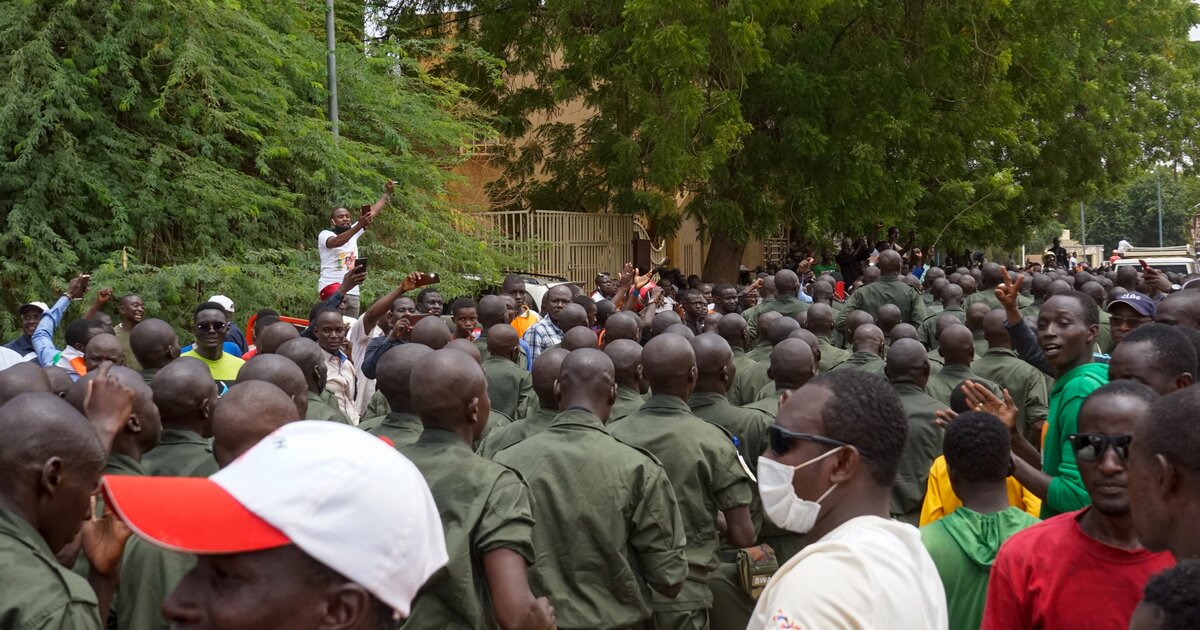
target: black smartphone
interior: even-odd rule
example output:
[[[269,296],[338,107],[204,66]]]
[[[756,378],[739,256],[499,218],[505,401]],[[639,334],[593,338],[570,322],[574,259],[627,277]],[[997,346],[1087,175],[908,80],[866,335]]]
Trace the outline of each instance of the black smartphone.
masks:
[[[368,256],[363,256],[356,259],[354,266],[356,271],[366,271],[368,264]]]

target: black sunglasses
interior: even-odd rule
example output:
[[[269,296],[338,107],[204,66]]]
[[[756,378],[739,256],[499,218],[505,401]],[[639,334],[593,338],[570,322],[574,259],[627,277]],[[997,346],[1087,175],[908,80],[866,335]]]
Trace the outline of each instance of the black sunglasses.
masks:
[[[1111,446],[1119,459],[1124,462],[1128,460],[1129,449],[1132,439],[1132,435],[1124,435],[1114,436],[1095,434],[1082,434],[1076,433],[1067,436],[1073,447],[1078,460],[1092,462],[1101,459],[1105,451]]]
[[[228,324],[223,324],[205,323],[203,324],[197,324],[194,329],[198,332],[218,332],[223,331],[228,328]]]
[[[841,441],[823,436],[804,433],[793,432],[776,425],[770,425],[768,429],[769,446],[777,454],[785,454],[791,449],[793,440],[800,440],[809,441],[828,446],[838,447],[851,445]]]

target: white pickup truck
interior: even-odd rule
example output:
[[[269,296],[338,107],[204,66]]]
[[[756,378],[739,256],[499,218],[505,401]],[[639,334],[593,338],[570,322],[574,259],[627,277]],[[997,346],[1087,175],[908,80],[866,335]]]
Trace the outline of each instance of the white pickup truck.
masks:
[[[1182,275],[1195,273],[1197,267],[1194,246],[1184,246],[1156,248],[1152,247],[1137,247],[1128,249],[1122,258],[1114,262],[1114,267],[1119,268],[1125,266],[1140,266],[1140,261],[1144,260],[1151,267],[1167,273],[1176,273]]]

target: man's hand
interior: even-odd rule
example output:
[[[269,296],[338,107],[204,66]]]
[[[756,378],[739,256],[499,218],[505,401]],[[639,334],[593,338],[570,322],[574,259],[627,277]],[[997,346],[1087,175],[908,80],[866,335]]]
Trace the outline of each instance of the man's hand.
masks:
[[[395,184],[394,180],[389,179],[385,185],[385,193],[390,195],[394,192]]]
[[[82,274],[72,279],[65,294],[72,300],[76,300],[80,299],[86,294],[90,280],[90,275]]]
[[[113,288],[104,288],[99,291],[96,298],[96,303],[102,305],[103,305],[110,301],[113,293]]]
[[[343,278],[341,285],[338,290],[344,295],[354,288],[360,286],[365,280],[367,276],[367,272],[365,268],[356,266],[352,266],[346,273]]]
[[[635,280],[634,285],[636,289],[640,291],[644,287],[649,283],[652,275],[654,271],[649,271],[646,275],[642,276],[635,276]]]
[[[810,270],[814,262],[813,258],[810,257],[798,263],[796,273],[802,275]]]
[[[948,427],[959,414],[948,408],[944,409],[940,409],[935,412],[935,424],[944,429]]]
[[[410,333],[413,327],[410,320],[407,316],[401,316],[400,318],[394,321],[389,336],[389,340],[394,341],[400,341]]]
[[[1011,432],[1017,432],[1017,408],[1007,389],[1003,390],[1004,401],[997,397],[992,391],[982,384],[967,380],[962,386],[962,390],[969,405],[975,410],[991,414],[1000,419]]]
[[[1169,279],[1159,270],[1152,267],[1149,267],[1143,270],[1144,279],[1146,283],[1150,288],[1152,294],[1157,293],[1162,293],[1164,294],[1172,292],[1172,285]]]
[[[108,508],[101,517],[94,517],[96,499],[93,495],[91,502],[91,510],[92,518],[84,522],[81,534],[83,552],[89,563],[91,570],[104,577],[113,577],[117,575],[125,546],[132,533],[131,529],[118,517],[113,509]]]
[[[96,376],[88,382],[84,402],[85,414],[101,438],[107,453],[116,434],[123,430],[133,411],[134,394],[132,390],[108,375],[113,363],[104,360],[97,370]]]
[[[755,279],[746,289],[747,292],[752,290],[756,290],[761,289],[764,285],[764,279],[760,277]]]
[[[1000,303],[1006,310],[1010,309],[1017,310],[1017,302],[1024,279],[1024,275],[1018,275],[1015,283],[1003,283],[997,286],[995,290],[995,294]]]

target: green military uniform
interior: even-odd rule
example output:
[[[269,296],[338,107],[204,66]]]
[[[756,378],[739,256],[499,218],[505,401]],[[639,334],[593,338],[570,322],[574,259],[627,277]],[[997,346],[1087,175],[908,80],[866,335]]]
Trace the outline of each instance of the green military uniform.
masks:
[[[756,378],[758,362],[748,356],[742,348],[733,348],[735,371],[735,377],[727,393],[728,398],[732,404],[743,405],[752,401],[753,395],[757,390],[752,381]]]
[[[144,381],[147,385],[151,385],[155,376],[159,370],[156,368],[152,369],[145,369],[141,370],[141,375]]]
[[[661,629],[707,627],[707,609],[712,605],[712,593],[706,583],[710,573],[719,566],[719,542],[714,524],[718,512],[750,504],[754,494],[749,477],[740,463],[730,435],[722,429],[695,416],[684,401],[674,396],[652,395],[640,410],[610,429],[614,437],[649,450],[662,462],[678,498],[687,540],[688,578],[680,594],[673,600],[652,592],[655,626]]]
[[[936,332],[936,321],[939,316],[929,316],[918,326],[918,340],[925,345],[927,349],[934,350],[938,349],[938,344]],[[943,308],[942,314],[951,314],[955,316],[961,324],[965,325],[966,321],[966,312],[964,308],[956,306]]]
[[[500,357],[490,357],[481,363],[488,385],[488,393],[493,408],[513,418],[520,418],[526,415],[530,400],[533,396],[532,373],[522,369],[511,361]]]
[[[412,610],[403,627],[407,630],[434,629],[439,630],[497,628],[483,561],[485,555],[493,550],[506,549],[521,555],[530,565],[534,560],[533,534],[534,522],[530,491],[518,474],[499,464],[475,455],[459,435],[446,430],[430,428],[424,431],[415,443],[400,448],[400,452],[416,465],[428,484],[442,521],[449,560],[445,568],[434,575],[413,602]]]
[[[769,343],[765,342],[755,346],[745,354],[745,358],[760,363],[769,363],[773,350],[773,346]]]
[[[626,417],[639,409],[646,399],[639,391],[628,387],[620,386],[617,391],[616,399],[610,413],[608,421],[610,424]]]
[[[824,337],[818,336],[818,345],[821,355],[818,368],[821,373],[827,372],[837,365],[849,359],[853,352],[841,348],[835,345],[831,337]]]
[[[559,412],[555,409],[550,409],[539,407],[529,416],[521,420],[514,421],[492,432],[480,442],[477,452],[483,457],[494,459],[496,453],[543,431],[549,427]]]
[[[885,304],[893,304],[900,308],[903,322],[913,323],[925,321],[927,314],[921,294],[895,276],[883,276],[878,280],[857,290],[846,300],[844,312],[837,315],[835,321],[837,328],[842,327],[849,312],[856,310],[866,311],[878,320],[878,309]]]
[[[207,477],[217,472],[218,466],[214,457],[210,441],[187,429],[164,427],[158,445],[144,455],[141,462],[142,467],[148,475],[155,476],[184,477]]]
[[[930,317],[935,317],[944,312],[944,307],[941,302],[934,300],[927,303],[926,307],[927,319]]]
[[[954,389],[965,380],[970,380],[984,385],[997,395],[1002,397],[1002,392],[996,383],[973,372],[970,368],[960,365],[945,364],[938,373],[930,375],[926,387],[926,393],[933,398],[941,402],[944,406],[949,407],[952,393]]]
[[[972,305],[978,303],[984,303],[992,310],[1003,309],[1004,307],[996,296],[994,288],[985,288],[977,292],[969,295],[964,298],[963,304],[964,308],[968,308]],[[1017,302],[1018,309],[1023,309],[1033,304],[1034,301],[1032,296],[1022,295],[1018,295]]]
[[[919,522],[930,469],[933,462],[942,452],[943,429],[935,422],[936,412],[949,406],[928,395],[914,384],[902,382],[892,384],[900,398],[907,417],[908,426],[907,437],[892,490],[890,510],[893,518],[915,525]]]
[[[44,539],[27,521],[14,512],[0,507],[0,578],[0,627],[17,629],[100,630],[101,626],[97,597],[86,580],[60,564]]]
[[[766,414],[772,421],[777,417],[780,404],[780,397],[785,390],[772,383],[773,390],[771,394],[758,400],[758,401],[742,406]]]
[[[381,418],[373,418],[360,424],[359,428],[364,430],[375,436],[385,438],[391,441],[394,447],[398,450],[405,446],[415,443],[425,429],[418,415],[411,413],[394,411]]]
[[[1044,303],[1044,298],[1031,298],[1032,301],[1026,306],[1019,309],[1022,317],[1031,317],[1036,320]]]
[[[802,312],[806,312],[811,305],[802,301],[796,296],[779,294],[775,299],[764,302],[751,310],[753,317],[746,316],[748,327],[748,333],[751,339],[759,338],[758,317],[767,312],[778,312],[787,317],[793,317]]]
[[[513,419],[505,414],[494,409],[491,409],[488,418],[488,420],[480,439],[480,445],[483,439],[487,438],[494,431],[510,425],[514,422]]]
[[[351,425],[350,421],[340,409],[330,392],[324,391],[319,394],[307,391],[308,408],[305,420],[322,420]]]
[[[481,354],[481,358],[484,362],[491,356],[487,346],[487,331],[483,330],[478,338],[473,342]],[[523,369],[528,363],[526,350],[522,347],[518,346],[517,351],[517,356],[514,365]]]
[[[114,328],[113,334],[118,340],[122,348],[125,358],[125,362],[124,366],[138,372],[142,372],[142,367],[136,358],[131,348],[130,337],[131,331],[124,328],[123,323],[119,323]]]
[[[982,377],[992,380],[1010,393],[1018,409],[1017,427],[1030,443],[1036,445],[1040,444],[1041,426],[1048,418],[1048,388],[1044,375],[1036,368],[1019,358],[1015,351],[1007,348],[993,348],[972,363],[971,370]]]
[[[732,405],[725,395],[713,392],[698,392],[692,394],[688,402],[691,411],[694,415],[723,429],[737,440],[737,449],[752,471],[756,471],[758,458],[766,450],[768,442],[767,429],[772,422],[766,414],[757,410]]]
[[[831,371],[846,369],[855,369],[878,375],[883,376],[885,372],[886,363],[881,357],[873,352],[863,351],[855,352],[845,361],[832,367]]]
[[[987,352],[989,346],[981,331],[973,333],[973,341],[975,357],[980,357]]]
[[[361,417],[365,419],[382,418],[391,412],[390,406],[382,392],[376,391],[369,400],[367,408]]]
[[[1099,308],[1099,328],[1095,343],[1098,352],[1102,354],[1111,354],[1115,346],[1111,328],[1111,315],[1103,308]]]
[[[118,628],[166,630],[170,625],[162,615],[162,607],[167,597],[197,563],[194,555],[160,548],[134,535],[128,542],[123,555],[120,583],[114,605]],[[184,429],[164,428],[160,444],[143,456],[141,466],[147,475],[178,477],[207,477],[218,470],[209,442],[193,432]]]
[[[644,451],[615,439],[596,416],[583,410],[573,409],[560,413],[549,428],[496,454],[496,461],[517,470],[526,480],[534,496],[534,514],[539,524],[533,531],[536,560],[529,572],[530,585],[536,596],[545,596],[554,604],[558,628],[566,630],[603,630],[639,627],[651,617],[649,584],[668,586],[683,583],[689,572],[685,551],[684,525],[671,483],[658,460]]]

